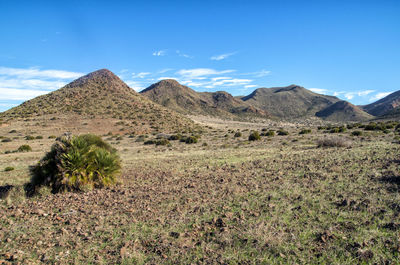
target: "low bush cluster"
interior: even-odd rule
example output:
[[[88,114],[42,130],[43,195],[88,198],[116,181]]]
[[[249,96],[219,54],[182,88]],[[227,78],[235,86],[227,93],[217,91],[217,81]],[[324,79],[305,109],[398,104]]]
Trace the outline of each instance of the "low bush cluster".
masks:
[[[349,147],[351,146],[351,142],[345,138],[343,137],[331,137],[327,138],[319,139],[317,142],[318,147]]]
[[[299,133],[300,135],[304,134],[308,134],[312,132],[312,130],[310,129],[302,129]]]
[[[271,130],[267,130],[269,131],[265,131],[260,134],[262,136],[272,137],[275,136],[275,131]]]
[[[277,134],[281,136],[289,135],[289,132],[283,129],[281,129],[277,131]]]

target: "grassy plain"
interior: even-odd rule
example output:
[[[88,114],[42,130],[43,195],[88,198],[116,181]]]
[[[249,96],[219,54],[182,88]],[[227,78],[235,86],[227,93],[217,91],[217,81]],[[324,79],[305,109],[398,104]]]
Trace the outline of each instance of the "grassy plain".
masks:
[[[4,196],[0,201],[0,263],[23,264],[55,263],[62,264],[261,264],[397,264],[400,257],[400,192],[399,145],[394,128],[385,133],[378,131],[362,131],[362,136],[351,136],[352,129],[339,133],[332,133],[312,127],[284,124],[289,135],[262,136],[260,141],[247,141],[251,129],[256,129],[262,134],[262,128],[278,131],[281,124],[258,124],[211,122],[195,145],[171,140],[169,145],[143,145],[145,139],[154,139],[155,135],[144,137],[130,134],[128,126],[113,120],[100,126],[92,121],[77,121],[68,128],[55,121],[39,121],[21,121],[3,125],[0,129],[1,140],[12,139],[0,143],[0,183]],[[77,132],[96,132],[118,149],[123,162],[123,172],[119,186],[79,193],[52,194],[44,188],[39,196],[28,198],[24,197],[23,184],[29,181],[29,166],[35,164],[56,140],[48,136],[63,134],[63,130]],[[334,136],[347,140],[349,146],[319,148],[317,141]],[[12,152],[25,143],[33,147],[31,152]],[[310,128],[312,133],[298,134],[303,128]],[[8,192],[4,192],[6,185],[13,186]],[[34,136],[34,140],[25,140],[28,135]],[[239,137],[234,136],[238,130],[243,134]],[[5,167],[15,167],[10,171],[5,171]]]

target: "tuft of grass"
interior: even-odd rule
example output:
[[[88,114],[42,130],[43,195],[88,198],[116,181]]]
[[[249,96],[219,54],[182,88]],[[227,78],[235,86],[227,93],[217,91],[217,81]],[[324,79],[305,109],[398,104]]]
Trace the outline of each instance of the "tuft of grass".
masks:
[[[7,172],[15,170],[15,168],[10,166],[8,166],[3,170]]]
[[[237,138],[242,136],[242,133],[238,131],[238,132],[235,133],[234,136],[235,137]]]

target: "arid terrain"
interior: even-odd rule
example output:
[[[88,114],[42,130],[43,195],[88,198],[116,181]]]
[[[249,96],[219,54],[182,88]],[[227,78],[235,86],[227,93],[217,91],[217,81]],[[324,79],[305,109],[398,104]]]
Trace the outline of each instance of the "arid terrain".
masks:
[[[202,129],[185,135],[197,135],[198,142],[193,144],[172,140],[166,145],[143,144],[150,140],[173,135],[131,134],[129,123],[115,119],[102,120],[102,127],[94,119],[53,120],[49,118],[34,118],[3,123],[0,129],[0,182],[2,198],[0,202],[0,263],[13,264],[198,264],[397,264],[400,255],[399,220],[400,209],[399,140],[397,123],[386,123],[386,129],[368,128],[359,124],[345,128],[338,125],[329,127],[271,122],[251,124],[198,117]],[[76,134],[90,132],[97,133],[119,151],[123,165],[122,177],[118,186],[79,193],[51,194],[49,189],[43,187],[35,197],[25,197],[24,186],[30,179],[29,167],[37,163],[50,148],[56,137],[68,130]],[[260,140],[249,141],[250,130],[256,130],[262,135]],[[338,146],[322,146],[328,139],[337,139]],[[27,152],[17,151],[21,145],[29,145],[32,150]],[[274,130],[276,135],[266,134],[269,130]]]

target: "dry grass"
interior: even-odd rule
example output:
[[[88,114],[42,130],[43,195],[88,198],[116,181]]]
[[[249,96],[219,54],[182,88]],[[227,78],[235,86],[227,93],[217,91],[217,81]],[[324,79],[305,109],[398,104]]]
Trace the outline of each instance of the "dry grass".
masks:
[[[177,141],[171,141],[171,146],[143,145],[137,138],[104,136],[120,152],[123,163],[123,177],[121,186],[84,193],[51,194],[44,189],[41,196],[29,199],[24,197],[22,185],[29,179],[27,166],[35,163],[54,141],[46,136],[57,133],[47,128],[41,132],[39,126],[28,126],[29,130],[40,132],[44,138],[28,141],[34,151],[25,153],[2,154],[5,149],[14,149],[26,142],[24,126],[16,124],[0,130],[0,136],[8,136],[11,129],[16,129],[20,136],[11,142],[0,144],[0,163],[14,166],[17,170],[10,172],[0,172],[0,185],[11,184],[15,187],[0,205],[0,259],[24,263],[85,264],[89,263],[118,264],[262,264],[395,264],[399,257],[400,202],[399,145],[392,142],[393,133],[366,132],[362,137],[353,138],[352,148],[341,148],[334,152],[329,148],[317,148],[316,141],[325,135],[313,128],[312,134],[298,135],[301,128],[285,127],[289,132],[289,136],[261,137],[260,141],[248,142],[246,124],[238,130],[245,132],[242,137],[233,137],[236,129],[211,129],[200,137],[199,143],[190,145]],[[156,135],[150,135],[145,139],[155,139]],[[268,129],[279,129],[270,125]],[[350,135],[350,131],[340,137]],[[253,129],[261,130],[264,126]]]

